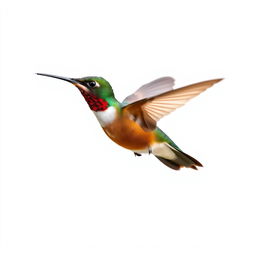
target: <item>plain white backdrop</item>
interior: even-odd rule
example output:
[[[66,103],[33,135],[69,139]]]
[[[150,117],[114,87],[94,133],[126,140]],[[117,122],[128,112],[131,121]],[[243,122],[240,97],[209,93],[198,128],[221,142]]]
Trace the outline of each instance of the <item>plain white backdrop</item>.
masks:
[[[255,30],[256,19],[254,1],[113,1],[77,1],[34,1],[30,0],[18,1],[7,0],[1,3],[1,243],[1,255],[93,255],[173,255],[177,256],[234,255],[255,255],[256,217],[255,197],[256,193],[255,140],[256,45]],[[162,76],[174,76],[177,87],[208,79],[224,77],[224,81],[218,84],[159,122],[159,126],[186,152],[201,161],[205,167],[198,172],[186,169],[176,172],[164,166],[152,156],[137,158],[130,152],[117,146],[106,137],[81,95],[72,85],[60,80],[36,76],[35,71],[73,77],[93,75],[103,76],[112,84],[117,98],[121,100],[145,83]]]

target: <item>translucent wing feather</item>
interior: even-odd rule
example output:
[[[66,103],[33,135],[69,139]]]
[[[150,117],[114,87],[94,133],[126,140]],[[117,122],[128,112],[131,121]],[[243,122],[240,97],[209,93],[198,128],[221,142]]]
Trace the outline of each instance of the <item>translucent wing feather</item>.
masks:
[[[216,79],[214,80],[209,80],[194,84],[174,90],[159,95],[146,100],[142,100],[131,104],[125,107],[130,114],[135,116],[144,129],[149,130],[155,129],[156,125],[156,122],[164,116],[172,112],[179,107],[183,106],[187,101],[196,96],[207,89],[212,86],[223,79]]]
[[[162,94],[173,89],[174,83],[175,80],[171,77],[162,77],[142,86],[135,92],[124,99],[123,104],[124,106],[138,101],[143,99],[150,98],[154,97],[160,94]]]

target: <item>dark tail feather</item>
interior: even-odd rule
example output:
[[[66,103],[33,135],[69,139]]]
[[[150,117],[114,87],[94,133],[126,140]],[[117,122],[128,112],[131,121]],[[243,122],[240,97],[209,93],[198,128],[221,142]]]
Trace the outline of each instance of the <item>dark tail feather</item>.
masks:
[[[193,159],[193,162],[196,163],[189,166],[187,166],[181,165],[171,160],[167,159],[157,156],[155,156],[155,157],[168,167],[175,170],[180,170],[181,167],[185,167],[195,169],[193,170],[197,170],[199,169],[195,166],[198,166],[203,167],[201,163],[197,161],[197,160],[191,157],[191,161]],[[190,156],[188,155],[186,154],[186,156]]]
[[[158,156],[154,156],[164,164],[170,168],[174,169],[175,170],[179,170],[181,166],[178,164],[168,159],[163,158]]]
[[[203,165],[197,160],[191,156],[183,152],[182,152],[184,155],[194,162],[196,166],[203,167]],[[193,168],[192,166],[191,168]]]
[[[204,166],[199,162],[199,161],[187,154],[178,149],[172,148],[169,144],[165,144],[164,154],[162,154],[158,152],[153,153],[157,159],[158,159],[164,164],[170,168],[175,169],[173,170],[178,170],[182,167],[191,168],[195,170],[197,170],[197,166],[200,167]],[[168,152],[170,152],[170,156],[168,156]]]

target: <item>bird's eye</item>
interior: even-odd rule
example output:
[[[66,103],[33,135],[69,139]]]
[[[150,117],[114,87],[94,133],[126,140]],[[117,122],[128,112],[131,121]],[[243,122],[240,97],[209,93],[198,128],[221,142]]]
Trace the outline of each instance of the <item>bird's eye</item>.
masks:
[[[88,86],[92,88],[94,88],[96,86],[96,82],[95,81],[91,81],[87,83]]]

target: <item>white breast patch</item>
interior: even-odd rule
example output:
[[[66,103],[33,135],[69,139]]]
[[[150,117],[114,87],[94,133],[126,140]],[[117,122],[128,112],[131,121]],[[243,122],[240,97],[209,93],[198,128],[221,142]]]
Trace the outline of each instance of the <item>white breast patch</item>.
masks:
[[[107,110],[101,111],[93,111],[95,115],[102,127],[104,127],[109,124],[113,122],[115,120],[116,116],[117,109],[116,111],[115,107],[111,106],[106,109]]]

